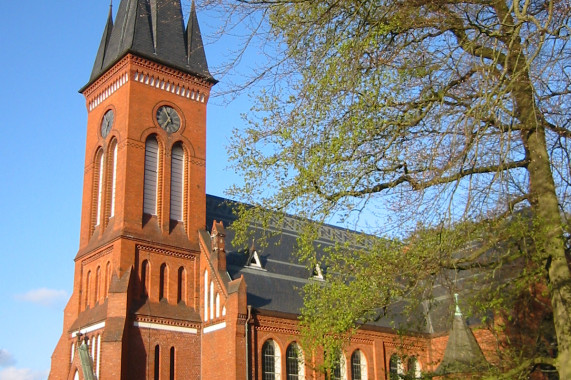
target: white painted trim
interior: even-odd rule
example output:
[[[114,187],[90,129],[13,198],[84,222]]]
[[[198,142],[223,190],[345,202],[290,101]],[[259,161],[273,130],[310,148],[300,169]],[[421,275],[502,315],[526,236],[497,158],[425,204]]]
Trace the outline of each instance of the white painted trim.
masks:
[[[125,84],[129,81],[129,75],[130,74],[126,73],[109,85],[97,96],[89,103],[89,111],[92,111],[94,109],[105,100]]]
[[[204,328],[202,332],[207,333],[223,329],[226,327],[226,322],[222,322],[224,323],[221,323]]]
[[[98,323],[81,329],[72,333],[71,336],[71,338],[75,338],[78,334],[78,333],[85,334],[101,329],[105,327],[105,321]]]
[[[199,102],[204,103],[206,100],[206,95],[198,90],[189,88],[185,86],[180,86],[170,81],[165,81],[157,77],[156,78],[152,75],[141,73],[137,71],[134,75],[133,79],[137,82],[168,92]]]
[[[197,334],[198,330],[194,328],[183,327],[177,326],[164,325],[155,323],[145,322],[139,322],[135,321],[133,325],[136,327],[143,328],[166,331],[186,333],[193,334]]]

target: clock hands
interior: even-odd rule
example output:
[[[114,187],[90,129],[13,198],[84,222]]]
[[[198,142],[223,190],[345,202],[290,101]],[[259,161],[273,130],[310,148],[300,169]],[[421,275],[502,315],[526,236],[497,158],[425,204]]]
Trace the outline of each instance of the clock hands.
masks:
[[[161,128],[169,133],[175,132],[179,129],[180,125],[180,120],[179,116],[175,110],[168,106],[161,106],[157,112],[156,119],[158,123]]]
[[[112,110],[108,110],[104,115],[102,119],[101,126],[101,131],[100,131],[102,138],[106,138],[113,126],[114,114]]]

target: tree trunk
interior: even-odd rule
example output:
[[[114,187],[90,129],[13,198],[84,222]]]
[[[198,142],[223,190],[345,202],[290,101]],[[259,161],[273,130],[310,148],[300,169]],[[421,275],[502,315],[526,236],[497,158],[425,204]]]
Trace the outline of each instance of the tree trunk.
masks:
[[[536,108],[528,103],[529,107],[518,107],[527,115],[522,115],[522,121],[531,128],[523,132],[523,139],[528,155],[529,189],[530,201],[534,215],[540,223],[539,232],[544,240],[544,245],[549,282],[550,296],[558,348],[558,353],[556,364],[561,380],[571,380],[571,273],[566,259],[561,216],[558,203],[553,177],[546,145],[546,139],[545,130],[537,120],[537,113],[532,111]]]

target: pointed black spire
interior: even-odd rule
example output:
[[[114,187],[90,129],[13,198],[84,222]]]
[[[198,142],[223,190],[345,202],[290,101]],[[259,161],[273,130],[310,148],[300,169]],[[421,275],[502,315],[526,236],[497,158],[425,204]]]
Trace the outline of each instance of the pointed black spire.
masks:
[[[213,78],[209,72],[205,53],[197,16],[195,2],[193,0],[186,31],[186,45],[187,63],[191,70],[207,78]]]
[[[103,68],[105,56],[105,53],[107,49],[113,28],[112,5],[111,1],[107,21],[100,44],[91,74],[90,81],[96,78],[101,72]]]
[[[471,330],[464,321],[458,302],[458,295],[455,294],[456,305],[453,323],[452,327],[449,333],[449,339],[446,346],[444,355],[442,360],[435,372],[435,375],[477,373],[487,368],[488,364]]]
[[[105,57],[103,70],[105,70],[129,52],[138,53],[145,56],[153,56],[155,52],[153,38],[151,31],[151,14],[148,0],[121,0],[116,18],[116,22],[110,40]]]
[[[188,26],[185,31],[181,4],[180,0],[121,0],[114,25],[111,16],[106,27],[93,69],[89,84],[95,80],[109,68],[128,53],[131,53],[203,78],[212,82],[216,82],[209,72],[193,0]]]

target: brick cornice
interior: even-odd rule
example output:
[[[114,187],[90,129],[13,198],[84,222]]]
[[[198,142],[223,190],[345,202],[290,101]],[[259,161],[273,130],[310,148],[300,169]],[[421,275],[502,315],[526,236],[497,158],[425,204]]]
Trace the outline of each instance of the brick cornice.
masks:
[[[129,56],[126,56],[114,65],[93,83],[87,88],[83,92],[84,95],[89,103],[89,99],[93,99],[95,93],[99,93],[108,81],[116,75],[124,70],[127,66],[129,62]]]
[[[191,74],[182,72],[182,71],[151,61],[141,57],[132,55],[128,55],[128,57],[135,67],[148,71],[152,71],[156,73],[176,81],[182,81],[186,83],[191,83],[204,89],[208,90],[212,87],[212,83]]]
[[[167,256],[175,257],[180,258],[192,260],[196,260],[196,254],[188,252],[183,252],[171,250],[164,249],[146,245],[141,244],[137,244],[135,248],[139,251],[143,251],[161,254]]]
[[[171,319],[167,318],[148,316],[140,315],[136,315],[133,322],[143,322],[175,327],[192,328],[199,330],[201,326],[199,323],[182,320]]]

